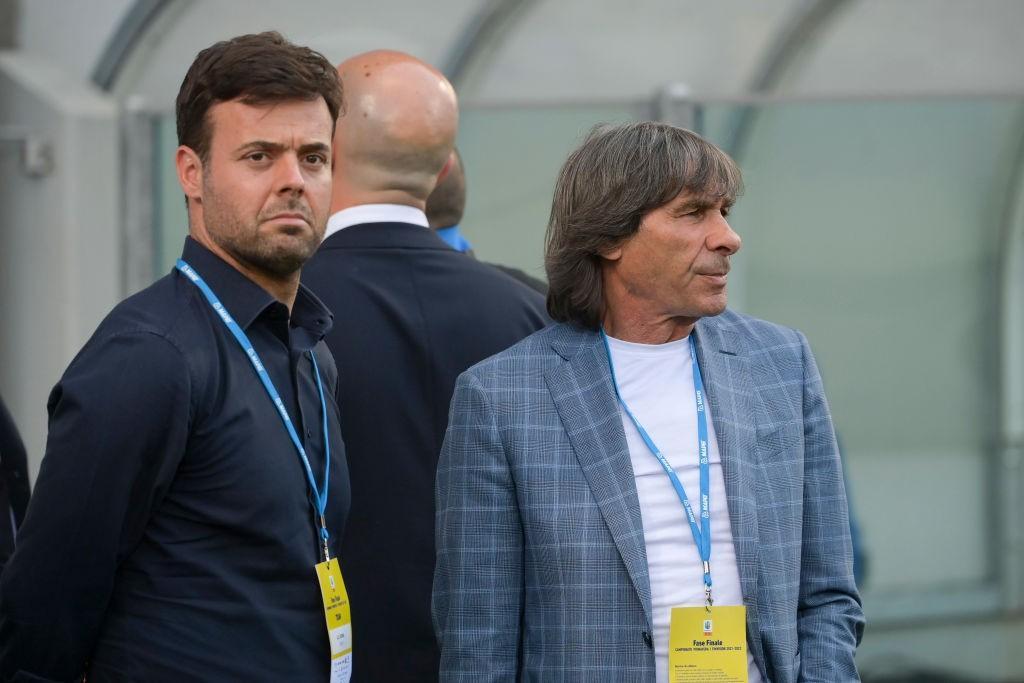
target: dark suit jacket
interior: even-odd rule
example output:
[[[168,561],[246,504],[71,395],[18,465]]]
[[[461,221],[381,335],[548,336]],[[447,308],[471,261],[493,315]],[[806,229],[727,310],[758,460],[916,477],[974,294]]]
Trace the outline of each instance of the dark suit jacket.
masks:
[[[342,431],[351,473],[352,507],[339,558],[353,609],[353,682],[437,681],[439,660],[430,617],[431,585],[435,558],[433,531],[435,470],[448,419],[448,409],[457,376],[473,364],[511,345],[548,323],[542,297],[494,268],[454,251],[428,228],[403,223],[379,223],[350,226],[330,236],[303,270],[303,280],[335,314],[335,327],[326,340],[338,363]]]
[[[546,297],[549,288],[546,282],[527,273],[520,269],[496,263],[491,265],[499,270]]]
[[[29,486],[26,451],[13,419],[0,398],[0,570],[13,552],[15,531],[23,520],[29,498]]]

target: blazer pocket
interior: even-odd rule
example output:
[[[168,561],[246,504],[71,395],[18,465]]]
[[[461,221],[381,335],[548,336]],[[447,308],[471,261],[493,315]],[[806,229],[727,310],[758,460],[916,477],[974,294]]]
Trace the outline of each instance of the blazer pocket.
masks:
[[[756,434],[758,455],[766,462],[784,462],[790,460],[802,460],[803,450],[803,423],[798,420],[784,423],[778,423],[768,427],[763,427],[759,425]]]
[[[793,541],[792,533],[800,528],[801,502],[803,498],[804,472],[803,434],[802,424],[779,424],[770,429],[759,429],[757,435],[757,450],[760,471],[756,486],[759,507],[759,529],[762,539],[775,539],[782,538],[789,542]],[[789,562],[799,558],[798,554],[786,556]],[[799,575],[799,566],[794,569]]]

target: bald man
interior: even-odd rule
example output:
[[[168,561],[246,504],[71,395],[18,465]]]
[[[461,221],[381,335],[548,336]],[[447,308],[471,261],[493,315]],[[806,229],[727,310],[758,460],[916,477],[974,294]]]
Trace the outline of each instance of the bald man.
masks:
[[[336,127],[333,201],[324,244],[304,269],[303,279],[335,314],[335,327],[326,340],[338,363],[342,426],[352,482],[352,505],[340,555],[353,610],[354,642],[353,682],[378,683],[437,681],[439,660],[429,613],[434,562],[434,478],[456,377],[469,366],[500,351],[547,324],[543,298],[499,272],[450,248],[430,229],[424,212],[426,201],[450,160],[458,122],[457,100],[451,84],[434,68],[402,52],[376,51],[354,57],[338,67],[345,91],[345,107]]]

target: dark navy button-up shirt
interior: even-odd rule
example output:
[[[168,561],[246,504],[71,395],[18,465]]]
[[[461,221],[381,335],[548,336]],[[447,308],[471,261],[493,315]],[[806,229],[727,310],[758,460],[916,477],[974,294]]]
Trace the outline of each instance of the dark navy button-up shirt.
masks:
[[[319,561],[318,531],[305,469],[280,417],[241,347],[192,281],[175,271],[117,306],[101,324],[50,394],[48,442],[33,498],[0,587],[0,672],[5,678],[20,670],[45,678],[67,681],[88,671],[90,681],[327,681],[331,653],[314,565]],[[194,240],[186,240],[183,258],[201,275],[250,338],[282,398],[306,450],[319,486],[323,479],[325,449],[320,401],[309,352],[315,352],[326,400],[331,460],[327,519],[332,556],[345,523],[350,499],[347,467],[339,428],[336,365],[321,339],[333,325],[330,311],[310,292],[301,286],[292,311]]]

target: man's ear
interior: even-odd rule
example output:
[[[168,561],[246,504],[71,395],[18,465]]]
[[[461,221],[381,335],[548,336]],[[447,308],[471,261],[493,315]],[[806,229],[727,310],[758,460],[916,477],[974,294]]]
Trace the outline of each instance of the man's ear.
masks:
[[[186,198],[201,201],[203,182],[203,165],[199,156],[192,148],[182,145],[177,148],[175,159],[178,180]]]
[[[449,155],[444,165],[438,174],[435,185],[440,183],[448,174],[452,169],[455,162],[455,151],[453,150]]]
[[[616,261],[621,258],[623,249],[623,244],[621,243],[606,251],[599,253],[600,257],[608,261]]]

